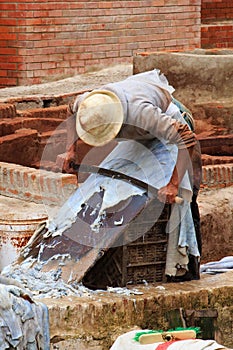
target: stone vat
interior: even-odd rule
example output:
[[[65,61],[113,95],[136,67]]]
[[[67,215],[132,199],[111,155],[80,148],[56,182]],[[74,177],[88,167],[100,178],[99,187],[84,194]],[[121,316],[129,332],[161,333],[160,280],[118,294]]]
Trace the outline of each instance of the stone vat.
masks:
[[[34,203],[29,205],[25,202],[23,203],[16,200],[11,201],[11,205],[9,208],[9,202],[8,198],[2,196],[1,199],[0,227],[0,271],[6,266],[16,260],[18,257],[20,250],[29,240],[39,224],[47,219],[46,213],[38,211],[37,207]]]
[[[163,51],[148,53],[141,53],[136,55],[133,60],[133,72],[134,74],[150,70],[156,68],[161,70],[167,77],[170,83],[175,87],[176,91],[175,93],[177,98],[182,98],[182,101],[195,102],[198,100],[207,100],[232,99],[233,93],[233,50],[231,49],[224,50],[218,49],[196,49],[192,51]]]

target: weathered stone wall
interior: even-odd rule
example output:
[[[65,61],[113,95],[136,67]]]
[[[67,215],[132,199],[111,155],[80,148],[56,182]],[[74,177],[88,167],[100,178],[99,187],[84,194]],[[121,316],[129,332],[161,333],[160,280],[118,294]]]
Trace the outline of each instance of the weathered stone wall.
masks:
[[[207,102],[230,99],[232,102],[233,88],[233,50],[193,50],[195,51],[171,52],[164,51],[145,54],[139,54],[134,57],[134,64],[133,66],[134,74],[150,70],[156,68],[161,70],[161,72],[165,74],[169,81],[176,89],[174,95],[189,106],[193,102],[201,102],[206,104]]]
[[[233,251],[233,186],[219,190],[207,190],[202,192],[198,199],[201,218],[201,226],[203,246],[202,259],[202,263],[220,259],[226,256],[231,256]]]
[[[144,294],[127,296],[111,293],[104,293],[92,294],[88,297],[63,299],[59,300],[44,300],[49,307],[51,334],[53,344],[51,348],[61,350],[65,349],[106,350],[111,346],[117,336],[134,328],[168,329],[175,326],[182,326],[180,310],[188,327],[193,322],[203,325],[203,332],[207,330],[209,324],[204,322],[204,318],[208,319],[214,326],[215,332],[214,336],[216,340],[228,347],[232,347],[233,343],[232,329],[233,325],[233,287],[232,282],[233,274],[230,272],[224,275],[206,276],[199,281],[195,281],[175,284],[166,284],[161,287],[151,286],[137,287]],[[194,317],[191,322],[190,314]]]

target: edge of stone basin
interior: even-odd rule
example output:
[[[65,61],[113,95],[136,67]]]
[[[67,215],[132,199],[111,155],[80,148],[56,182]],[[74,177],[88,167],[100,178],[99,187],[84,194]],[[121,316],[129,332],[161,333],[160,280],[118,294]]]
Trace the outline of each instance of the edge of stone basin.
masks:
[[[24,99],[43,96],[52,96],[56,97],[61,96],[68,94],[76,93],[80,91],[97,88],[110,82],[118,81],[126,78],[133,74],[133,68],[132,64],[126,63],[128,64],[121,64],[104,66],[92,71],[86,73],[75,75],[75,76],[60,80],[41,84],[37,84],[28,86],[19,86],[11,87],[0,89],[0,102],[5,102],[14,98],[24,97]]]
[[[71,340],[78,349],[101,349],[106,350],[110,348],[117,336],[135,328],[168,329],[169,325],[167,319],[167,314],[173,310],[185,309],[184,310],[201,310],[206,309],[217,310],[218,316],[215,325],[218,332],[218,341],[227,346],[233,345],[233,337],[225,334],[230,321],[232,326],[233,302],[233,270],[226,273],[215,275],[202,275],[200,280],[187,282],[149,285],[137,285],[136,289],[143,294],[138,295],[130,294],[132,295],[112,293],[104,291],[98,291],[88,296],[78,297],[66,297],[59,299],[40,299],[49,307],[50,323],[50,331],[52,343],[58,341],[55,349],[76,349],[67,345]],[[59,347],[59,343],[66,345]],[[128,287],[129,290],[136,287]]]

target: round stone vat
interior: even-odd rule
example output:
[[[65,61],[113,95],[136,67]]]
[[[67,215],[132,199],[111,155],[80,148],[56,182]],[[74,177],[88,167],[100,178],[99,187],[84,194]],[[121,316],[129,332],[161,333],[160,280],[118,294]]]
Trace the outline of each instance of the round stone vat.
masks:
[[[176,89],[175,94],[177,98],[182,98],[182,102],[190,103],[190,101],[205,100],[232,99],[233,93],[233,49],[196,49],[192,51],[164,51],[148,53],[140,53],[135,56],[133,60],[133,73],[135,74],[156,68],[166,75],[171,85],[173,85]]]
[[[1,200],[0,228],[0,271],[6,266],[10,264],[17,259],[21,248],[27,243],[39,224],[47,219],[47,215],[42,211],[37,210],[35,204],[12,199],[10,208],[7,198],[2,197]]]

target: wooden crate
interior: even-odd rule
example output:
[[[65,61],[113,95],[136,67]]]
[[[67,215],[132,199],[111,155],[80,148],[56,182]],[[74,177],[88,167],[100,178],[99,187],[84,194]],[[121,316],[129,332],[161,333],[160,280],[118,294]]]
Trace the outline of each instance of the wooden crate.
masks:
[[[165,271],[167,244],[168,239],[166,231],[166,227],[170,213],[170,206],[165,206],[161,212],[161,203],[157,201],[153,201],[150,205],[142,219],[135,223],[134,221],[130,224],[124,232],[124,241],[130,242],[122,245],[110,248],[104,254],[87,273],[83,279],[83,284],[88,287],[94,289],[105,289],[109,286],[116,287],[123,287],[129,284],[133,285],[147,282],[148,283],[160,282],[165,281]],[[156,210],[161,214],[155,223],[154,220]],[[145,231],[145,228],[150,228],[141,235],[139,233]],[[135,235],[139,237],[134,240]]]

